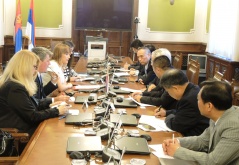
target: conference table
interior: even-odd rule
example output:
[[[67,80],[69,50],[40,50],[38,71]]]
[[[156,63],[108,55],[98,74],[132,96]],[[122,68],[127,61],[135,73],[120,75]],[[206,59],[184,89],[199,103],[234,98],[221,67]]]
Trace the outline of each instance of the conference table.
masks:
[[[65,125],[65,119],[52,118],[42,122],[38,127],[28,143],[26,147],[21,155],[17,164],[22,165],[41,165],[45,164],[50,165],[67,165],[71,164],[71,160],[66,152],[67,143],[68,137],[75,137],[84,135],[84,131],[88,128],[93,126],[83,126]],[[140,134],[147,134],[151,136],[152,140],[147,142],[150,144],[158,144],[162,143],[164,139],[172,138],[173,133],[175,137],[181,137],[181,134],[176,132],[146,132],[136,127],[124,126],[124,132],[131,129],[138,129]],[[121,164],[123,165],[130,164],[130,160],[133,158],[137,158],[146,160],[146,165],[153,165],[160,164],[159,160],[156,156],[152,154],[146,155],[128,154],[124,154]],[[126,108],[128,114],[138,113],[142,115],[154,115],[154,110],[158,107],[148,107],[144,108],[139,106],[136,108]],[[145,87],[134,80],[137,78],[130,76],[129,78],[129,82],[124,85],[118,85],[123,86],[133,89],[141,89]],[[81,57],[75,67],[76,72],[86,72],[87,58]],[[82,104],[76,104],[69,102],[73,106],[69,109],[79,109],[80,113],[89,112],[93,112],[94,106],[96,105],[89,105],[88,109],[82,109]],[[91,157],[92,160],[87,163],[91,165],[98,164],[104,164],[103,162],[95,161],[94,158],[94,154]],[[122,58],[122,66],[125,62],[129,63],[133,63],[128,57]],[[82,93],[77,92],[74,96],[78,96],[89,95],[89,93]],[[82,84],[87,84],[87,82],[76,82]],[[107,141],[104,141],[102,143],[106,145]],[[124,96],[127,97],[127,95]]]

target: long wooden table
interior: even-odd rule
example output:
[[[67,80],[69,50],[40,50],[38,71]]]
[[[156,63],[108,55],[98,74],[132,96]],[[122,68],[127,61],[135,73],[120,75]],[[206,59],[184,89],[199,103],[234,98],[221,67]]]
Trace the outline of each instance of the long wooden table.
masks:
[[[60,120],[57,118],[53,118],[44,121],[40,124],[35,132],[21,155],[17,164],[22,165],[41,165],[45,164],[50,165],[60,165],[71,164],[71,160],[66,152],[67,141],[68,137],[75,136],[81,136],[84,132],[87,127],[81,126],[65,125],[65,119]],[[150,144],[159,144],[164,140],[172,137],[172,132],[145,132],[141,130],[136,127],[124,127],[125,130],[130,129],[138,129],[140,132],[140,134],[148,134],[152,137],[152,141],[147,142]],[[147,155],[124,154],[122,164],[124,165],[130,163],[130,159],[135,158],[145,159],[147,165],[160,164],[158,158],[152,154]],[[154,114],[153,110],[157,107],[152,107],[142,108],[139,107],[135,108],[127,108],[127,114],[137,113],[141,114],[150,115]],[[144,86],[132,81],[124,85],[133,89],[142,89]],[[79,61],[75,68],[79,71],[77,67],[85,68],[82,63],[86,65],[87,61],[84,59],[79,59],[83,61]],[[82,104],[73,104],[71,109],[80,109],[81,114],[82,113],[86,112],[81,109]],[[90,105],[87,112],[93,112],[94,105]],[[93,161],[89,161],[91,165],[98,164],[104,164],[97,162]],[[182,135],[179,133],[174,133],[176,138]],[[84,93],[77,93],[74,95],[87,95]],[[94,159],[94,154],[91,159]]]

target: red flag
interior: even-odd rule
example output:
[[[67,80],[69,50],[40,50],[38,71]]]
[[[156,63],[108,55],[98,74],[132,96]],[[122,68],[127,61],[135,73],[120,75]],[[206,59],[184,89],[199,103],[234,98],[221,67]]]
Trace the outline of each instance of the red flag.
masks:
[[[15,53],[22,49],[22,22],[21,11],[20,0],[18,0],[17,3],[16,15],[15,20]]]

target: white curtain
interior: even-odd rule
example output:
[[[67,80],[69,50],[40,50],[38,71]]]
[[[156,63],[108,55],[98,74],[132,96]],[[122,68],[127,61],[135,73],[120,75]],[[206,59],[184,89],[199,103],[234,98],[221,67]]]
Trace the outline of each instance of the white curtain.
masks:
[[[239,61],[239,39],[238,41],[239,33],[239,1],[237,0],[212,0],[211,9],[210,25],[209,30],[209,38],[207,46],[207,52],[217,54],[215,55],[221,56],[226,59],[229,59],[235,61]]]
[[[0,0],[0,45],[4,45],[4,33],[3,26],[4,28],[3,23],[3,0]]]

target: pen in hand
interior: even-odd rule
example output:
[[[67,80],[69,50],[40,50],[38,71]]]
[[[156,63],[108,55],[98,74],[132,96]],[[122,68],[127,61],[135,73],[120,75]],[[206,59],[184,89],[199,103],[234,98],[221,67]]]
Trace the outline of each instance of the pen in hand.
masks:
[[[160,112],[160,110],[162,107],[162,105],[160,105],[156,113],[159,112]]]
[[[162,107],[162,105],[160,105],[158,109],[155,110],[155,117],[161,117],[160,110]]]
[[[175,143],[174,140],[174,134],[172,135],[173,145]]]

